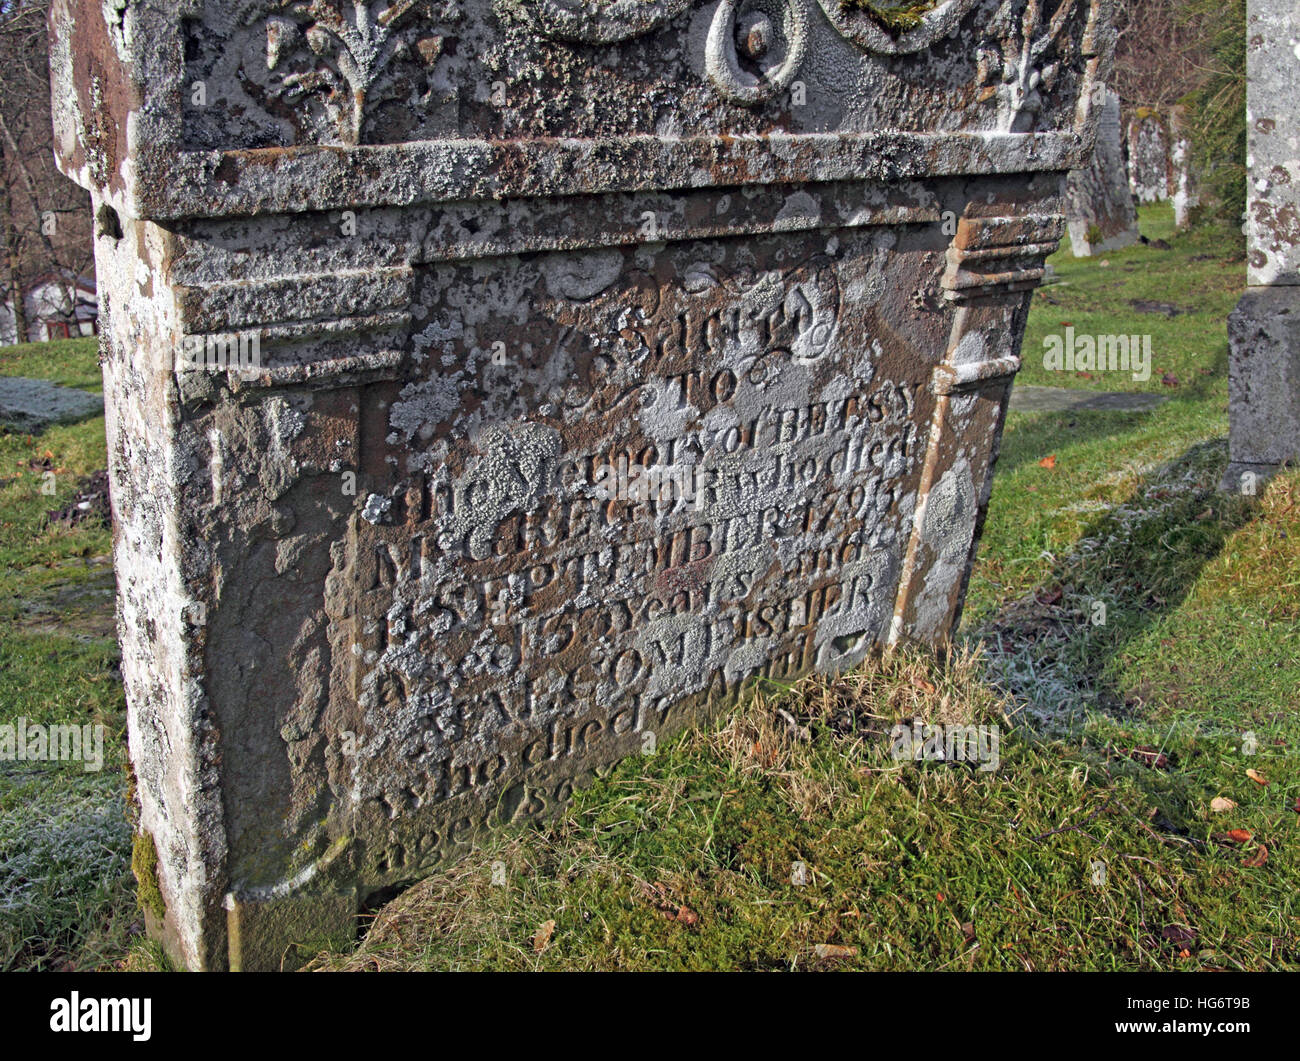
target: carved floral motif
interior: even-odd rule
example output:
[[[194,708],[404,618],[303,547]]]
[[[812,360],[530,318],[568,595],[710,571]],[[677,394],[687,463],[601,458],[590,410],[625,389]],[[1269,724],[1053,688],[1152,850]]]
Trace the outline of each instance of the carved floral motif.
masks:
[[[988,28],[989,46],[980,48],[977,57],[981,101],[996,100],[999,131],[1024,131],[1040,107],[1043,92],[1052,89],[1074,45],[1068,29],[1072,15],[1089,0],[1003,0]],[[793,81],[807,54],[811,0],[720,0],[707,36],[706,69],[717,90],[731,101],[748,105],[772,98]],[[536,31],[556,39],[603,44],[652,32],[694,5],[695,0],[545,0],[526,6]],[[816,0],[830,23],[847,39],[869,53],[888,55],[916,53],[953,34],[981,0],[945,0],[925,14],[918,26],[894,36],[863,10],[846,8],[841,0]],[[1090,28],[1104,0],[1090,1]]]
[[[915,27],[895,35],[887,31],[867,13],[859,9],[846,8],[842,0],[818,0],[828,19],[840,33],[866,51],[877,54],[908,54],[922,51],[941,39],[955,32],[961,21],[982,0],[944,0],[926,13]]]
[[[432,31],[434,26],[454,23],[460,18],[456,3],[440,3],[433,0],[351,0],[281,0],[276,11],[266,20],[266,67],[278,77],[272,93],[292,104],[319,93],[346,146],[360,144],[370,103],[381,91],[395,61],[401,59],[431,69],[443,53],[444,37]]]
[[[461,4],[442,0],[279,0],[261,7],[266,37],[265,63],[270,97],[292,104],[317,97],[345,146],[362,143],[371,111],[381,103],[403,98],[396,71],[432,70],[445,50],[444,29],[462,20]],[[976,54],[978,101],[996,104],[998,131],[1017,132],[1032,129],[1046,93],[1053,88],[1077,47],[1071,29],[1074,14],[1087,6],[1090,30],[1106,0],[1002,0],[982,35],[984,42]],[[705,72],[719,95],[745,106],[764,103],[789,89],[806,60],[812,39],[813,0],[720,0],[712,10],[705,46]],[[523,19],[538,36],[571,42],[611,44],[651,33],[701,4],[697,0],[496,0],[500,15]],[[821,13],[839,33],[869,54],[896,55],[918,52],[955,33],[977,5],[997,0],[945,0],[926,13],[917,26],[894,36],[863,10],[846,8],[841,0],[814,0]],[[410,100],[418,107],[427,101],[421,97]]]
[[[540,0],[526,4],[521,0],[500,0],[501,4],[519,9],[542,34],[551,38],[592,43],[612,43],[648,33],[664,25],[687,10],[699,4],[701,0]],[[920,51],[954,31],[960,22],[981,0],[944,0],[924,15],[918,26],[897,35],[890,34],[864,10],[846,8],[841,0],[817,0],[829,21],[846,37],[867,51],[883,54],[900,54]],[[715,16],[715,25],[745,15],[747,9],[785,7],[792,17],[805,16],[811,0],[777,0],[771,4],[724,0]]]
[[[979,99],[996,101],[999,131],[1008,132],[1024,131],[1031,127],[1042,102],[1042,94],[1053,89],[1063,66],[1071,57],[1074,42],[1068,30],[1070,18],[1082,4],[1076,0],[1004,0],[990,25],[999,46],[981,48],[977,54],[977,83],[983,87]],[[1091,13],[1095,17],[1098,5],[1094,0]]]

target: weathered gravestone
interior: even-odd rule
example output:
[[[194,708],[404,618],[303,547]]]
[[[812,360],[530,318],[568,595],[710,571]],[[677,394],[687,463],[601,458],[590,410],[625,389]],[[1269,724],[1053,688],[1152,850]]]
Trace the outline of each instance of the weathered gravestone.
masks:
[[[1128,170],[1130,191],[1141,203],[1162,202],[1170,197],[1170,156],[1169,133],[1161,115],[1143,107],[1129,121],[1127,140],[1128,148]]]
[[[1248,289],[1229,319],[1230,361],[1230,463],[1223,482],[1224,490],[1252,494],[1281,464],[1300,462],[1300,119],[1300,32],[1293,0],[1249,0],[1247,30],[1248,199],[1247,203]]]
[[[1098,112],[1095,150],[1082,166],[1069,174],[1066,209],[1072,254],[1076,257],[1087,257],[1133,245],[1138,239],[1137,216],[1129,186],[1121,142],[1120,99],[1110,88],[1097,87]]]
[[[91,190],[97,215],[123,655],[151,926],[190,967],[277,967],[291,942],[350,935],[360,901],[434,866],[486,828],[552,812],[592,772],[731,702],[756,680],[842,670],[892,640],[943,641],[959,612],[1032,289],[1061,234],[1063,177],[1088,147],[1090,90],[1110,48],[1110,0],[947,0],[899,37],[837,0],[176,3],[55,0],[52,59],[61,166]]]
[[[1191,211],[1199,205],[1199,193],[1192,155],[1191,134],[1185,107],[1177,106],[1172,109],[1170,119],[1170,134],[1173,145],[1170,155],[1170,181],[1176,228],[1183,229],[1189,227],[1191,220]]]

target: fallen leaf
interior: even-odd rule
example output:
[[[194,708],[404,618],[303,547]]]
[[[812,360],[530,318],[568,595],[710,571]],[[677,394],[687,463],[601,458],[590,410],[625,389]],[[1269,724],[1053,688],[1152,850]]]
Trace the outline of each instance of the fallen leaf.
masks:
[[[1196,937],[1195,933],[1185,926],[1179,925],[1169,925],[1162,930],[1161,935],[1165,940],[1184,946],[1194,943]]]
[[[1049,455],[1038,462],[1040,467],[1047,469],[1054,469],[1057,463],[1057,459],[1056,455]]]
[[[814,949],[816,955],[819,959],[842,958],[849,958],[857,956],[860,949],[856,946],[829,944],[817,944]]]
[[[962,923],[960,927],[961,932],[968,943],[972,943],[976,942],[976,936],[975,927],[972,922]]]
[[[661,882],[652,886],[641,882],[640,888],[641,894],[648,900],[668,919],[691,927],[699,922],[701,916],[686,905],[674,901],[667,888]]]
[[[1266,786],[1270,783],[1264,776],[1252,768],[1246,770],[1246,776],[1253,781],[1262,786]]]
[[[1300,797],[1297,797],[1294,804],[1293,809],[1296,813],[1300,813]]]
[[[1210,807],[1212,812],[1219,813],[1224,813],[1236,809],[1237,804],[1230,799],[1223,797],[1215,797],[1211,802]]]
[[[556,927],[556,922],[553,920],[548,920],[541,925],[537,930],[533,938],[533,948],[535,953],[540,954],[545,950],[552,938]]]
[[[1161,378],[1161,382],[1164,386],[1171,387],[1178,387],[1180,382],[1176,374],[1172,372],[1165,372]]]
[[[1244,829],[1235,829],[1225,833],[1215,834],[1215,839],[1219,840],[1226,843],[1243,844],[1249,843],[1253,838],[1253,834],[1249,831]]]
[[[937,692],[937,688],[934,684],[923,678],[917,680],[918,687],[928,695],[933,695]]]
[[[1255,868],[1263,866],[1267,860],[1269,853],[1266,845],[1260,844],[1255,853],[1243,860],[1243,865],[1249,867]]]

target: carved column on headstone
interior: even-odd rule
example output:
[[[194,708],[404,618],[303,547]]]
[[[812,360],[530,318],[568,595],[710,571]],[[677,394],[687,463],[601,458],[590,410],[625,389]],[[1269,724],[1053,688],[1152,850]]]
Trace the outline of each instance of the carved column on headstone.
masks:
[[[1300,462],[1300,118],[1296,117],[1300,100],[1300,33],[1292,0],[1248,0],[1247,65],[1248,180],[1247,185],[1248,289],[1229,319],[1230,361],[1230,464],[1222,485],[1228,491],[1250,494],[1282,464]]]

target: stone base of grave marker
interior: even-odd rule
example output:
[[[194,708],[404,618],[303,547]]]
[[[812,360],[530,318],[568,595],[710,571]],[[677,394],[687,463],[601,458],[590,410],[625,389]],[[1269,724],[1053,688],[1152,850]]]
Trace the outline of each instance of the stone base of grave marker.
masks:
[[[1032,292],[1061,236],[1063,178],[1090,147],[1089,98],[1112,47],[1110,0],[948,0],[901,36],[834,0],[274,2],[227,4],[54,0],[52,57],[60,165],[92,191],[105,320],[105,378],[123,659],[143,845],[155,848],[159,935],[190,968],[280,968],[353,931],[360,906],[466,850],[486,830],[556,814],[578,784],[768,682],[845,670],[898,640],[943,644],[959,615]]]
[[[1300,287],[1291,284],[1251,289],[1241,300],[1229,319],[1230,445],[1230,463],[1222,483],[1226,491],[1252,494],[1284,464],[1300,465]]]
[[[1300,163],[1295,154],[1300,127],[1295,108],[1300,99],[1300,67],[1293,53],[1295,9],[1290,0],[1250,0],[1248,5],[1247,98],[1249,177],[1247,184],[1248,290],[1230,318],[1230,463],[1221,486],[1225,491],[1252,494],[1285,463],[1300,464],[1300,220]]]

